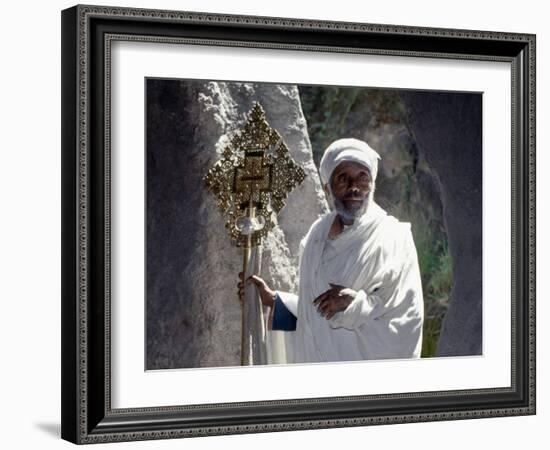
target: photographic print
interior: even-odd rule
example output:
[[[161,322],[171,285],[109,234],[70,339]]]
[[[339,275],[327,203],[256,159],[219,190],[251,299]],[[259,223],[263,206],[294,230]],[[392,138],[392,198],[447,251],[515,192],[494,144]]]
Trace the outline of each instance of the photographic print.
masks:
[[[77,444],[435,421],[535,414],[535,38],[532,34],[126,8],[80,5],[62,11],[62,437]]]
[[[300,363],[319,363],[482,355],[482,93],[420,90],[185,79],[147,78],[145,82],[146,178],[146,370]]]

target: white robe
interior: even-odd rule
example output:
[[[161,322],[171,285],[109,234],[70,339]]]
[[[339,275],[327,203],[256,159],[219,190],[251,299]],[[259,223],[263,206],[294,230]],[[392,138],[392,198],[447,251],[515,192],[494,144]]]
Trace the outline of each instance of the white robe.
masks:
[[[422,339],[423,309],[423,296],[417,257],[409,223],[401,223],[373,202],[365,214],[334,239],[328,238],[328,234],[337,213],[333,212],[320,218],[313,224],[301,243],[299,273],[299,296],[282,292],[278,293],[284,304],[297,318],[296,332],[272,332],[267,340],[270,363],[296,363],[408,358],[420,358]],[[319,314],[311,301],[332,287],[330,283],[357,290],[358,294],[345,311],[336,313],[329,321]]]

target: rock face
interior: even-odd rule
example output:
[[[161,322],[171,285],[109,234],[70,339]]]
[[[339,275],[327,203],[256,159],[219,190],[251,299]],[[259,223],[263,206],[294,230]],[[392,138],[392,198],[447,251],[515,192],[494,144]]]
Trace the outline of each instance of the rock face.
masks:
[[[242,270],[242,252],[232,245],[224,225],[225,219],[217,208],[214,197],[204,187],[203,177],[220,157],[226,137],[241,126],[254,101],[260,102],[266,113],[267,122],[281,134],[295,161],[303,167],[307,175],[306,180],[291,193],[279,217],[279,225],[264,243],[262,275],[273,288],[295,292],[298,244],[313,221],[328,210],[312,157],[311,149],[297,87],[289,85],[259,84],[150,79],[147,83],[147,300],[147,342],[146,369],[231,366],[240,364],[241,311],[237,296],[238,272]]]
[[[421,93],[408,91],[401,94],[409,112],[409,122],[419,149],[438,177],[441,187],[445,223],[453,265],[454,283],[448,310],[445,316],[437,351],[437,356],[478,355],[482,350],[482,128],[482,99],[480,94],[467,94]]]

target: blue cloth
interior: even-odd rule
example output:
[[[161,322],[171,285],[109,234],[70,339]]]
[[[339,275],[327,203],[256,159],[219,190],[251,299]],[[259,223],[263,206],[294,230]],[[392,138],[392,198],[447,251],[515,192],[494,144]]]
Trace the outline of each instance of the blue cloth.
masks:
[[[287,308],[277,293],[275,297],[275,302],[273,306],[273,311],[272,330],[291,331],[296,331],[296,326],[297,318]]]

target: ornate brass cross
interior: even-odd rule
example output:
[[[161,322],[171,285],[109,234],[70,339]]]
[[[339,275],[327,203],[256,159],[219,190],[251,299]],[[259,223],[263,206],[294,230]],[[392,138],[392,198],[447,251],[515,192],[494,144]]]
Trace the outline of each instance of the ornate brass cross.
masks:
[[[217,198],[217,203],[220,210],[228,216],[226,227],[236,245],[243,248],[243,273],[248,276],[252,259],[255,260],[256,269],[259,268],[259,256],[252,256],[252,249],[261,245],[261,241],[274,226],[273,213],[279,213],[290,191],[305,179],[305,171],[293,161],[288,150],[279,133],[268,125],[263,108],[255,102],[242,129],[235,133],[223,151],[222,158],[209,171],[205,177],[206,186]],[[242,340],[243,352],[242,365],[251,362],[245,354],[247,344],[245,320],[246,297],[243,306],[243,336]]]

